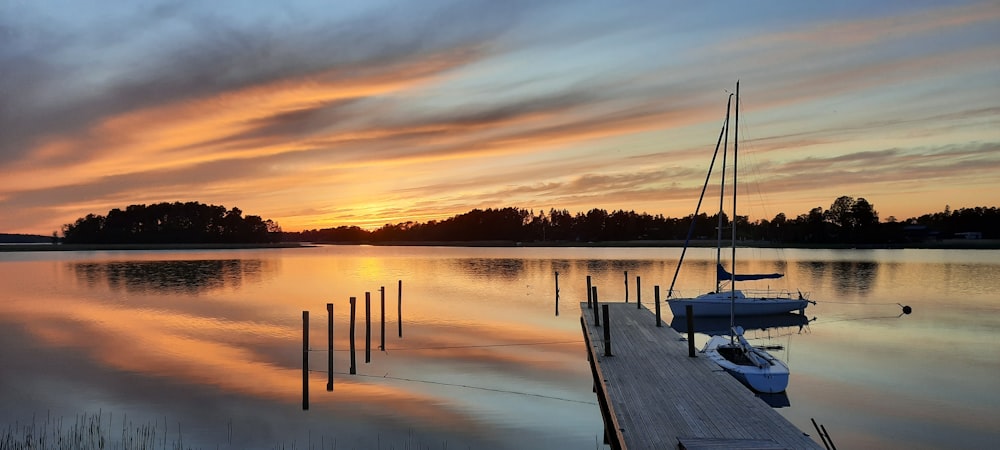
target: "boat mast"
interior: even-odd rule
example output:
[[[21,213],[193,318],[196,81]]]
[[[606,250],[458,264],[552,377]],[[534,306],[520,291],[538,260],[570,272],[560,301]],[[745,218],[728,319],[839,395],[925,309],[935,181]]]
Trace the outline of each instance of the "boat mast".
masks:
[[[717,216],[718,221],[717,228],[717,244],[716,267],[721,267],[721,253],[723,233],[723,221],[725,190],[726,166],[726,158],[728,147],[728,143],[730,110],[730,105],[734,94],[730,94],[727,104],[727,108],[726,119],[724,123],[724,131],[722,168],[720,186],[720,204]],[[721,281],[717,275],[716,286],[715,293],[721,293]]]
[[[735,299],[736,257],[736,232],[737,210],[737,192],[738,142],[738,127],[740,99],[739,94],[739,79],[736,86],[735,116],[734,135],[733,179],[733,218],[731,219],[732,225],[732,251],[730,280],[731,294],[731,329],[734,325],[735,321],[734,307]]]

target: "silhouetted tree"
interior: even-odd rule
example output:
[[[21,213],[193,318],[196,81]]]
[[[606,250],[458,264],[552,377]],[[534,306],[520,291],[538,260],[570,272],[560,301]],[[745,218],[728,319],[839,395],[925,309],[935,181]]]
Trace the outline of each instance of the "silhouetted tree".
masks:
[[[410,221],[397,224],[386,224],[371,232],[355,227],[342,227],[283,234],[288,240],[344,242],[471,241],[594,241],[654,239],[661,240],[680,240],[686,237],[693,221],[694,225],[692,236],[696,239],[715,239],[718,233],[718,216],[701,213],[697,217],[669,218],[623,210],[608,212],[602,209],[592,209],[584,213],[571,214],[568,210],[554,208],[536,213],[517,207],[477,209],[445,219],[419,223]],[[896,243],[905,241],[905,227],[909,224],[921,224],[948,235],[965,231],[981,231],[984,237],[995,237],[1000,229],[1000,214],[995,207],[969,208],[926,215],[900,222],[891,217],[884,223],[880,223],[878,214],[873,205],[865,199],[842,196],[835,200],[828,211],[819,206],[791,220],[781,212],[771,220],[763,219],[751,223],[746,216],[736,217],[738,238],[793,243]],[[252,234],[261,228],[260,219],[249,215],[246,220]],[[222,208],[211,215],[219,220],[240,213]],[[723,239],[728,239],[731,226],[729,218],[722,214]],[[272,233],[275,229],[264,220],[262,227]],[[101,217],[93,220],[111,220]]]
[[[878,215],[873,206],[864,198],[858,198],[852,208],[853,223],[852,238],[859,242],[876,242],[880,240],[879,220]]]
[[[90,214],[63,227],[64,243],[214,243],[222,242],[245,243],[257,243],[276,242],[281,239],[281,230],[278,224],[270,220],[264,220],[259,216],[242,217],[242,212],[237,207],[227,212],[224,207],[193,202],[177,202],[148,205],[129,205],[124,211],[117,208],[110,210],[106,216]]]

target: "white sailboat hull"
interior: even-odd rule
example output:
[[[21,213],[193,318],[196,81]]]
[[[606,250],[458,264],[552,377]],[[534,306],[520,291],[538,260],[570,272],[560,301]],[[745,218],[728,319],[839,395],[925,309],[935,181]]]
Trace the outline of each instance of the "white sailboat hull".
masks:
[[[734,298],[731,292],[709,293],[692,298],[671,299],[667,301],[672,313],[676,317],[686,316],[686,306],[690,305],[693,307],[692,312],[695,317],[728,317],[732,313],[736,316],[771,315],[798,311],[802,313],[809,303],[807,299],[787,297],[765,296],[745,296],[741,291],[737,291]]]
[[[737,364],[726,358],[722,353],[727,348],[740,347],[740,343],[732,344],[728,336],[713,336],[706,345],[703,353],[711,359],[733,377],[757,392],[766,393],[780,393],[786,390],[789,378],[789,369],[783,362],[773,357],[764,350],[749,346],[749,351],[753,352],[757,360],[763,363],[758,365],[751,364],[747,365]]]

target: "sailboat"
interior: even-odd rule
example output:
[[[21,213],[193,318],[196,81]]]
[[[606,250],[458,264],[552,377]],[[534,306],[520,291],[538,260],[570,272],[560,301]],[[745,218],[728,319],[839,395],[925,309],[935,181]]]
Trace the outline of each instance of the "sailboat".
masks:
[[[726,272],[718,262],[718,278],[729,277],[729,300],[730,332],[729,336],[713,336],[705,346],[703,353],[735,378],[756,391],[766,393],[775,393],[784,392],[788,385],[789,371],[787,365],[764,350],[750,345],[743,336],[744,328],[735,325],[736,305],[742,303],[744,310],[755,310],[749,306],[756,302],[770,302],[792,306],[799,302],[799,309],[804,309],[807,304],[805,299],[793,300],[785,300],[770,298],[755,300],[742,294],[738,296],[734,282],[749,279],[777,278],[779,274],[740,276],[735,274],[736,240],[735,222],[734,221],[732,240],[732,272]],[[733,198],[733,216],[736,217],[736,181],[737,175],[736,162],[738,155],[738,141],[734,141]],[[736,127],[738,130],[739,106],[739,82],[736,83]],[[709,298],[713,301],[724,296],[724,292],[713,292]],[[726,127],[728,127],[728,107],[727,109]],[[720,236],[721,234],[721,212],[720,214]],[[720,213],[722,209],[720,200]]]
[[[736,244],[735,219],[733,223],[732,246],[732,272],[726,270],[721,261],[724,205],[726,181],[725,177],[726,151],[728,136],[730,105],[734,94],[730,94],[725,119],[706,179],[689,230],[688,235],[669,290],[667,302],[674,317],[686,316],[686,306],[692,306],[692,314],[697,317],[721,317],[733,315],[743,316],[754,315],[773,315],[797,311],[802,314],[810,302],[799,290],[794,295],[789,291],[752,291],[735,289],[735,282],[780,278],[784,275],[777,273],[765,274],[735,274]],[[720,148],[722,143],[723,155],[718,221],[718,236],[716,250],[716,290],[691,298],[673,298],[675,283],[688,246],[708,183]],[[738,135],[734,131],[733,161],[733,217],[736,218],[736,186]],[[739,109],[738,84],[737,82],[736,105],[736,128],[738,128]]]

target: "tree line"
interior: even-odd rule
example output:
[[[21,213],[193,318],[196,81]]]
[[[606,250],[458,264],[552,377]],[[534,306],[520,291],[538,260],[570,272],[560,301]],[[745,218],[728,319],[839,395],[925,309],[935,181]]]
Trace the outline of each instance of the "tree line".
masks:
[[[197,202],[130,205],[123,210],[116,208],[109,211],[107,215],[90,214],[62,227],[63,242],[69,244],[108,244],[131,243],[151,244],[174,243],[268,243],[281,241],[282,235],[280,226],[269,219],[265,220],[256,215],[246,215],[237,207],[228,210],[223,206],[202,204]]]
[[[284,239],[290,241],[374,243],[435,241],[444,242],[485,241],[544,242],[596,242],[650,240],[683,240],[690,234],[693,239],[714,239],[718,232],[719,215],[702,214],[676,218],[632,211],[595,209],[574,214],[562,208],[536,212],[522,208],[505,207],[472,210],[440,221],[434,220],[422,223],[410,221],[386,225],[371,231],[355,226],[346,226],[284,233]],[[865,199],[841,195],[825,210],[820,206],[791,219],[781,212],[773,218],[750,221],[747,216],[736,216],[737,239],[785,243],[824,244],[899,244],[930,239],[954,237],[963,232],[980,232],[982,238],[1000,238],[1000,211],[995,207],[964,208],[952,212],[947,206],[945,211],[899,221],[893,217],[881,222],[874,205]],[[731,229],[732,223],[727,215],[722,213],[723,229]],[[728,239],[730,230],[723,237]]]

